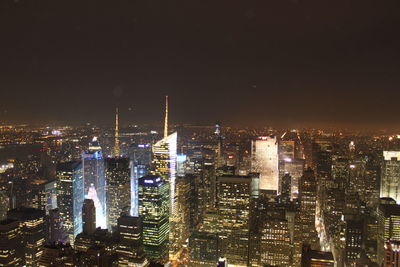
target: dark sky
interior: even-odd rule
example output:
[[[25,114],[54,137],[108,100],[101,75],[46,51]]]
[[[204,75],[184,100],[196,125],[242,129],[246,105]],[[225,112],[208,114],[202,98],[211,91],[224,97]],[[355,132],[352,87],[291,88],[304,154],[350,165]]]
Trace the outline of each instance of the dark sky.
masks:
[[[172,122],[214,123],[217,119],[229,124],[278,124],[297,125],[305,123],[319,125],[324,124],[363,125],[400,124],[400,20],[398,0],[389,1],[347,0],[339,1],[317,0],[313,1],[291,0],[226,1],[118,0],[98,1],[74,0],[0,0],[0,121],[41,123],[45,122],[72,123],[87,122],[112,123],[115,105],[121,106],[124,122],[156,122],[162,119],[164,95],[170,95],[170,112]]]

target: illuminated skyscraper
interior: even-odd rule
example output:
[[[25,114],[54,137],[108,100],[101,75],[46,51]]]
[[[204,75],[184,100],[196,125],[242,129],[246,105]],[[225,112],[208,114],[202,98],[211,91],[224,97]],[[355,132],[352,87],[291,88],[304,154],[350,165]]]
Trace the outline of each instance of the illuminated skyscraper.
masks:
[[[279,143],[279,159],[281,160],[290,159],[294,159],[295,157],[295,141],[293,140],[280,140]]]
[[[10,266],[20,267],[24,266],[24,257],[23,248],[22,231],[19,222],[16,220],[7,219],[0,221],[0,266]]]
[[[15,209],[8,211],[8,218],[14,220],[18,220],[22,235],[22,244],[21,249],[23,249],[25,254],[25,262],[26,266],[37,267],[39,259],[43,253],[43,248],[45,241],[45,232],[46,226],[45,215],[45,211],[32,208],[27,208],[22,207]]]
[[[129,214],[130,208],[130,204],[131,194],[130,190],[131,186],[130,184],[131,178],[130,179],[131,171],[130,166],[128,158],[107,158],[106,161],[107,201],[107,227],[110,231],[114,231],[117,226],[117,221],[123,212],[124,213]]]
[[[345,239],[346,239],[345,244],[345,260],[346,266],[354,266],[360,258],[363,246],[364,227],[364,223],[363,219],[358,216],[350,216],[350,218],[345,218],[346,222]]]
[[[177,177],[176,184],[175,204],[176,210],[176,214],[178,214],[173,222],[174,228],[172,232],[170,229],[169,242],[169,258],[171,262],[178,260],[183,250],[187,240],[189,236],[190,215],[189,210],[189,204],[190,184],[189,180],[185,177]]]
[[[135,267],[143,267],[148,265],[148,261],[145,257],[143,246],[143,241],[141,229],[140,217],[122,216],[118,220],[118,246],[117,250],[118,260],[118,266]]]
[[[296,159],[285,158],[284,160],[280,160],[279,163],[279,179],[281,180],[284,175],[288,173],[291,177],[291,199],[296,198],[298,198],[299,187],[299,183],[300,179],[303,174],[304,166],[305,164],[303,159],[299,159],[295,158]]]
[[[390,240],[395,241],[400,241],[400,205],[396,204],[394,200],[389,198],[381,199],[381,203],[379,206],[379,223],[380,235],[384,237],[384,241]]]
[[[381,186],[380,197],[389,197],[394,199],[398,203],[400,203],[400,151],[383,151],[383,160],[382,169]]]
[[[97,227],[106,228],[105,212],[106,202],[106,198],[105,185],[106,187],[104,168],[104,161],[101,148],[99,142],[95,136],[92,141],[89,145],[89,149],[82,154],[82,158],[83,174],[85,189],[85,194],[86,198],[93,198],[94,194],[98,199],[92,199],[95,203],[96,207],[96,219]],[[89,190],[94,190],[96,193],[92,192],[89,196]]]
[[[151,166],[151,155],[152,153],[150,144],[132,144],[129,148],[129,155],[131,167],[131,207],[130,216],[138,216],[138,179],[148,174],[150,170]]]
[[[314,248],[319,248],[319,243],[318,236],[315,225],[316,219],[317,191],[317,184],[316,179],[314,173],[311,169],[307,169],[304,173],[300,180],[299,192],[300,210],[300,216],[301,230],[302,236],[301,240],[308,243]]]
[[[278,145],[276,137],[264,136],[252,141],[252,171],[255,172],[260,173],[260,189],[267,190],[272,190],[278,192],[279,175],[278,164]]]
[[[293,263],[293,255],[299,252],[299,260],[301,256],[301,247],[298,252],[295,247],[299,241],[296,235],[295,221],[298,209],[298,206],[292,203],[280,201],[280,198],[270,199],[264,196],[260,196],[251,210],[251,228],[250,235],[249,266],[299,266]]]
[[[161,176],[164,182],[169,185],[170,191],[171,212],[173,212],[174,204],[173,202],[175,193],[176,166],[177,162],[177,134],[176,132],[166,137],[154,144],[152,149],[153,153],[153,163],[154,173]]]
[[[149,259],[159,262],[165,262],[168,257],[168,247],[169,225],[169,203],[168,192],[169,188],[167,183],[165,183],[159,176],[149,175],[139,179],[139,215],[142,220],[142,224],[143,242],[146,254]]]
[[[302,260],[301,267],[333,267],[335,266],[335,262],[333,256],[331,252],[326,252],[314,250],[313,251],[309,245],[304,245],[302,251]]]
[[[291,183],[292,177],[287,172],[282,178],[280,182],[280,195],[282,199],[283,200],[288,202],[289,200],[290,202],[291,190]]]
[[[249,229],[250,203],[251,199],[258,197],[259,187],[259,179],[257,174],[252,176],[225,176],[217,177],[217,208],[221,226],[221,231],[219,232],[220,240],[220,256],[226,258],[229,264],[232,264],[236,266],[248,266],[249,242]]]
[[[82,232],[82,207],[84,199],[84,184],[82,172],[82,164],[79,162],[67,162],[58,164],[56,173],[58,181],[57,184],[57,205],[65,228],[68,236],[69,241],[73,246],[74,239],[76,235]]]
[[[195,231],[191,235],[189,239],[190,256],[189,263],[189,267],[215,267],[219,257],[218,250],[218,235],[213,233]]]
[[[400,267],[400,241],[389,241],[385,243],[385,254],[383,267]]]

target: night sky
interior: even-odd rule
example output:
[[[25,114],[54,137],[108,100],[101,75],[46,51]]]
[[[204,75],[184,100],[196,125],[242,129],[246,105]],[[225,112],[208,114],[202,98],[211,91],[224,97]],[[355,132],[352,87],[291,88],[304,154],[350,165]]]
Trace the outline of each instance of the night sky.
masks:
[[[115,106],[121,107],[123,122],[154,123],[163,119],[164,95],[170,95],[170,118],[172,122],[212,124],[218,120],[226,124],[318,125],[361,125],[376,126],[400,124],[400,1],[364,0],[327,1],[277,0],[208,1],[132,0],[87,1],[83,0],[0,0],[0,122],[57,123],[75,124],[85,122],[112,123]]]

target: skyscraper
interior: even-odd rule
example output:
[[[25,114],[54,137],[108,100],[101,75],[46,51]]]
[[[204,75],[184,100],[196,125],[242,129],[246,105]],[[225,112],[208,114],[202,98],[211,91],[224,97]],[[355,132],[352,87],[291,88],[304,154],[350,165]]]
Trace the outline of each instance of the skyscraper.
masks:
[[[153,163],[154,173],[161,176],[164,182],[169,185],[170,191],[169,189],[171,208],[171,212],[173,212],[174,206],[173,199],[174,201],[175,189],[176,170],[177,158],[177,134],[176,132],[166,137],[154,144],[152,149],[153,155]]]
[[[47,243],[66,243],[68,239],[67,235],[66,230],[63,224],[63,218],[61,217],[59,209],[57,208],[58,209],[53,209],[49,210],[48,221],[48,233],[47,240],[46,238]]]
[[[43,253],[43,248],[45,241],[45,222],[45,211],[32,208],[27,208],[21,207],[8,211],[8,218],[14,220],[18,220],[22,235],[22,247],[24,251],[24,255],[25,261],[26,266],[37,267],[39,259]]]
[[[122,213],[129,213],[130,209],[130,200],[131,196],[130,189],[131,188],[130,184],[131,178],[130,179],[131,171],[130,166],[128,158],[107,158],[106,161],[107,201],[107,227],[110,231],[114,231],[117,226],[117,221]]]
[[[170,230],[169,239],[169,258],[171,262],[178,260],[183,250],[187,240],[189,236],[189,221],[190,223],[189,214],[189,204],[190,184],[187,177],[177,177],[176,184],[175,204],[176,212],[179,215],[172,218],[175,220],[170,220],[170,226],[175,228]]]
[[[291,196],[291,183],[292,177],[288,174],[290,173],[286,173],[282,178],[280,182],[280,194],[281,198],[285,201],[289,201]]]
[[[383,267],[400,267],[400,241],[387,241],[385,245],[385,254]]]
[[[300,180],[299,190],[300,210],[300,215],[301,231],[302,235],[301,240],[308,243],[314,248],[319,248],[319,244],[318,235],[316,229],[315,224],[317,197],[317,184],[315,176],[313,171],[309,167],[304,173]]]
[[[146,254],[149,259],[159,262],[165,262],[168,257],[168,246],[169,224],[169,196],[168,191],[169,189],[168,184],[163,181],[161,177],[152,175],[148,175],[139,179],[139,215],[142,220],[142,224],[143,242]]]
[[[252,171],[255,172],[260,173],[260,189],[265,190],[272,190],[278,192],[279,175],[278,162],[278,145],[276,137],[264,136],[252,141]]]
[[[83,205],[82,211],[83,231],[86,234],[93,234],[96,229],[96,210],[94,202],[92,199],[85,199]]]
[[[400,203],[400,151],[383,151],[382,173],[381,182],[381,188],[380,197],[389,197],[394,199],[398,203]]]
[[[19,267],[24,266],[24,259],[22,233],[20,225],[17,220],[8,219],[0,221],[0,266],[12,266]]]
[[[151,168],[151,163],[152,149],[150,144],[146,143],[147,144],[133,144],[130,146],[128,151],[130,160],[131,168],[131,210],[130,212],[131,216],[138,216],[138,179],[148,174]]]
[[[394,241],[400,241],[400,205],[396,204],[394,200],[389,198],[381,199],[381,203],[378,210],[379,218],[379,223],[380,235],[384,238],[384,242],[389,240]]]
[[[143,267],[148,265],[148,261],[145,257],[143,245],[142,231],[141,226],[140,217],[135,217],[123,215],[118,220],[118,246],[117,250],[118,258],[118,266],[124,266],[128,267],[132,266]]]
[[[326,252],[314,250],[313,251],[309,245],[304,245],[302,251],[302,260],[301,267],[331,267],[335,266],[335,262],[333,256],[331,252]]]
[[[99,142],[95,136],[89,144],[89,149],[82,153],[83,179],[84,179],[85,191],[86,198],[92,198],[96,206],[96,219],[97,227],[106,228],[106,217],[105,211],[106,205],[106,198],[105,185],[106,187],[104,168],[104,161],[101,148]],[[88,192],[91,190],[96,192]]]
[[[250,176],[223,176],[217,177],[217,208],[222,230],[219,232],[220,240],[220,250],[221,256],[227,259],[228,263],[237,266],[248,266],[249,240],[250,200],[258,196],[259,184],[259,180],[258,175],[254,175]]]
[[[57,170],[56,172],[58,181],[57,184],[57,204],[61,217],[63,220],[63,225],[66,229],[69,241],[72,245],[77,234],[82,233],[82,207],[84,199],[84,184],[82,172],[82,164],[79,162],[65,162],[57,165]]]
[[[291,193],[290,195],[291,199],[296,198],[298,198],[299,188],[299,183],[300,179],[303,174],[304,166],[305,164],[303,159],[296,159],[286,158],[284,159],[279,161],[279,179],[282,180],[282,178],[285,174],[289,174],[291,177]]]
[[[189,238],[190,258],[189,267],[200,267],[204,266],[209,267],[215,267],[219,257],[218,248],[218,235],[214,233],[202,232],[198,231],[194,231]]]

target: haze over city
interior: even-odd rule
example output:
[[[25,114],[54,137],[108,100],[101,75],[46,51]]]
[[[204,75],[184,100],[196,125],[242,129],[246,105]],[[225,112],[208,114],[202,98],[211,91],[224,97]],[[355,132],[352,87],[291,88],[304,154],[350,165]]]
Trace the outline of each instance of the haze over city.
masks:
[[[227,124],[247,125],[320,126],[392,127],[399,122],[397,111],[398,88],[400,84],[398,67],[400,38],[397,33],[400,23],[397,11],[399,4],[395,1],[245,1],[118,1],[112,4],[108,1],[61,1],[5,0],[0,2],[0,88],[2,95],[0,102],[0,121],[7,123],[54,123],[77,124],[86,122],[111,124],[115,106],[120,106],[122,114],[132,122],[159,123],[164,95],[170,94],[172,122],[210,124],[219,119]]]

